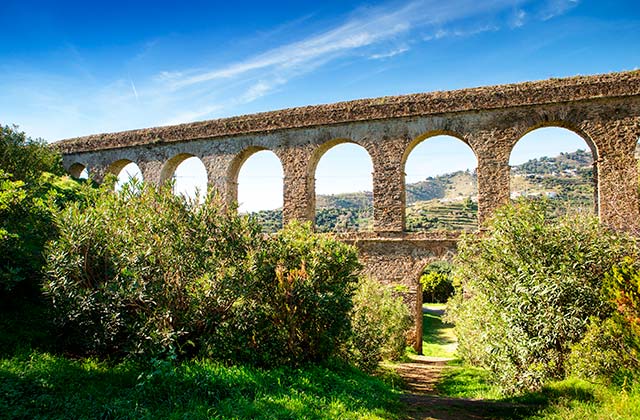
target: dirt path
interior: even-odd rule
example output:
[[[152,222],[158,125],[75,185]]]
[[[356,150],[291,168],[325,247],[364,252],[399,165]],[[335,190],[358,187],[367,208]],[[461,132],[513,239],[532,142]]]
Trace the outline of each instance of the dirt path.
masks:
[[[531,407],[523,405],[493,401],[445,397],[437,395],[435,387],[449,359],[421,356],[413,356],[411,361],[397,365],[396,369],[405,382],[406,391],[401,400],[407,405],[407,418],[414,420],[462,420],[495,419],[521,419],[530,413]]]

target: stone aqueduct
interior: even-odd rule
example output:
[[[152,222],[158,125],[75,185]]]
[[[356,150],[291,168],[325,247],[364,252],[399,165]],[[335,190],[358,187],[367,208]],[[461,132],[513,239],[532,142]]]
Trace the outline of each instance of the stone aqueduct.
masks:
[[[386,283],[402,284],[408,287],[410,301],[414,303],[416,330],[415,348],[420,351],[422,326],[421,305],[418,281],[422,268],[432,260],[443,258],[455,251],[456,237],[405,232],[405,160],[417,143],[436,135],[445,134],[458,138],[472,149],[477,159],[479,222],[485,220],[499,206],[509,199],[510,153],[516,142],[529,131],[546,126],[564,127],[582,136],[594,155],[595,207],[602,222],[616,228],[635,230],[640,227],[635,149],[640,133],[640,70],[629,72],[576,77],[498,86],[361,100],[297,108],[187,124],[88,136],[60,141],[55,144],[63,154],[64,166],[75,176],[88,167],[93,178],[99,182],[106,173],[117,173],[131,161],[138,165],[146,182],[158,184],[170,179],[177,166],[188,157],[197,156],[207,169],[209,186],[218,190],[229,204],[236,200],[238,173],[245,160],[259,150],[270,150],[280,158],[284,174],[283,222],[297,219],[313,221],[315,213],[315,167],[324,153],[338,143],[351,142],[364,147],[370,155],[373,165],[374,227],[373,232],[351,233],[340,238],[356,245],[368,274]]]

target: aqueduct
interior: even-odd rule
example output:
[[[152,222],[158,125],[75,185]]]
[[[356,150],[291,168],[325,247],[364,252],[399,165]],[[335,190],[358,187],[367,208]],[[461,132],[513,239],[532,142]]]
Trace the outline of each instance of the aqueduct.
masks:
[[[563,127],[581,136],[590,147],[594,158],[595,208],[602,222],[618,229],[636,230],[640,227],[637,164],[634,153],[640,134],[640,71],[576,77],[470,89],[358,100],[325,105],[311,106],[201,122],[88,136],[60,141],[55,144],[62,153],[65,167],[75,176],[88,167],[94,180],[100,181],[106,173],[116,173],[131,161],[140,167],[145,181],[158,185],[169,179],[180,162],[192,156],[198,157],[206,168],[209,186],[218,190],[229,204],[236,200],[238,174],[243,162],[258,150],[271,150],[281,159],[284,175],[283,220],[313,220],[315,213],[315,167],[324,152],[343,141],[355,143],[367,149],[373,164],[374,228],[372,232],[348,233],[340,238],[357,246],[368,274],[386,283],[406,285],[415,310],[416,333],[415,348],[420,351],[422,325],[421,306],[418,279],[425,264],[455,252],[456,236],[405,232],[405,162],[411,150],[424,139],[443,134],[456,137],[472,149],[478,161],[478,215],[480,223],[509,198],[509,156],[514,145],[525,134],[539,127]]]

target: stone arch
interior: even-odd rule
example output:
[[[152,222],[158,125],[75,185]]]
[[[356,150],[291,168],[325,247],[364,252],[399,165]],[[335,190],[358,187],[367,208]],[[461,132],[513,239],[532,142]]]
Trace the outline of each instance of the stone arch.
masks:
[[[120,172],[121,172],[123,168],[131,163],[136,163],[131,160],[127,159],[120,159],[113,162],[109,165],[107,166],[106,173],[111,174],[118,176]]]
[[[527,125],[518,131],[518,135],[514,137],[514,141],[509,150],[509,167],[510,171],[509,182],[509,190],[512,198],[519,193],[513,191],[513,154],[522,140],[538,130],[551,129],[559,130],[565,135],[570,133],[573,138],[579,138],[587,147],[592,159],[592,168],[591,185],[593,192],[591,202],[593,205],[594,213],[598,214],[599,200],[598,163],[599,150],[596,141],[586,132],[571,122],[564,119],[545,118],[540,118],[536,121],[532,121]],[[550,192],[554,197],[557,192]],[[558,153],[565,153],[561,151]]]
[[[138,179],[138,181],[143,181],[143,176],[140,168],[134,161],[127,159],[120,159],[110,164],[107,169],[107,172],[116,176],[117,180],[114,186],[115,190],[117,191],[121,190],[124,185],[134,179]],[[123,172],[127,172],[124,175]]]
[[[433,130],[422,134],[410,141],[404,151],[402,159],[402,186],[405,190],[404,199],[405,229],[410,231],[435,229],[442,230],[476,230],[478,225],[478,184],[477,179],[478,157],[473,147],[463,136],[456,132],[448,130]],[[445,148],[454,147],[462,149],[456,152],[456,160],[465,164],[459,165],[443,156],[439,159],[431,147],[433,156],[427,155],[424,159],[425,164],[434,169],[430,171],[422,171],[419,176],[416,170],[410,173],[407,164],[415,163],[413,157],[419,148],[424,147],[428,149],[433,145],[432,139],[446,142]],[[406,186],[413,183],[424,182],[434,177],[442,176],[447,174],[453,174],[454,185],[465,188],[440,188],[440,191],[432,190],[433,199],[421,197],[419,185],[415,192]],[[458,159],[458,153],[462,153],[464,159]],[[439,187],[434,182],[433,187]],[[437,166],[442,166],[438,171]]]
[[[273,151],[263,147],[256,146],[245,149],[231,162],[230,177],[232,181],[233,192],[239,205],[238,210],[242,212],[253,213],[259,212],[256,216],[266,230],[271,231],[279,230],[282,225],[282,209],[284,202],[284,170],[281,158]],[[256,164],[262,161],[259,170]],[[254,171],[248,174],[247,171]]]
[[[173,190],[175,194],[180,195],[190,200],[195,200],[197,195],[199,202],[203,202],[206,198],[208,182],[208,176],[206,168],[201,158],[195,155],[188,153],[179,153],[172,157],[165,163],[160,172],[160,185],[164,185],[169,181],[175,179],[173,186]],[[190,164],[185,173],[181,173],[182,164]],[[192,178],[187,182],[182,182],[182,178]]]
[[[463,136],[457,132],[449,130],[431,130],[420,135],[411,140],[405,149],[402,160],[403,169],[406,165],[406,161],[411,153],[418,145],[431,138],[439,136],[445,136],[452,137],[458,140],[467,145],[474,154],[477,162],[477,154],[472,144],[467,141],[464,136]]]
[[[83,179],[88,177],[89,173],[89,169],[87,165],[78,162],[74,162],[68,169],[69,174],[74,178],[79,179]]]
[[[513,139],[515,141],[510,145],[509,156],[511,156],[513,149],[522,138],[533,131],[543,128],[561,128],[572,132],[578,136],[581,137],[590,149],[595,162],[598,159],[599,153],[597,142],[585,131],[579,127],[579,125],[565,119],[548,118],[539,116],[536,118],[525,122],[517,131]]]
[[[356,206],[351,210],[345,210],[343,215],[345,220],[354,218],[357,213],[358,217],[357,230],[372,230],[374,221],[373,213],[374,209],[373,196],[375,169],[374,161],[371,150],[369,150],[367,143],[361,143],[348,138],[334,138],[318,145],[313,151],[308,166],[308,176],[312,186],[313,204],[312,210],[316,221],[318,216],[317,199],[317,177],[318,165],[328,152],[338,146],[349,144],[356,146],[359,151],[364,151],[371,169],[368,175],[369,181],[369,185],[364,188],[364,201]],[[338,230],[356,230],[356,226],[353,226],[348,223]],[[337,225],[336,227],[330,230],[338,229]]]

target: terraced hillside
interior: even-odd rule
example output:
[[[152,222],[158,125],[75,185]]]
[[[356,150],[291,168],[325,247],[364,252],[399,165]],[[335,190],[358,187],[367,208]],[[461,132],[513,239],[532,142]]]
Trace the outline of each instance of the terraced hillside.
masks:
[[[475,172],[467,170],[427,178],[417,183],[407,184],[406,189],[407,206],[406,227],[408,231],[441,230],[473,230],[477,228],[477,178]],[[583,149],[553,157],[543,157],[512,167],[511,186],[511,198],[547,196],[561,213],[569,208],[592,209],[594,200],[593,175],[593,162],[591,154]],[[373,194],[367,191],[344,194],[318,196],[316,202],[316,230],[323,232],[366,231],[372,229],[373,207]],[[281,209],[252,213],[268,231],[274,231],[280,228],[282,224]]]

